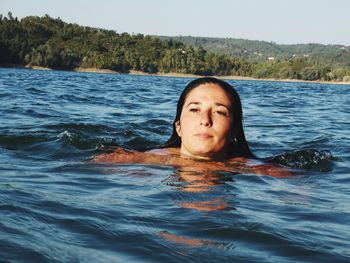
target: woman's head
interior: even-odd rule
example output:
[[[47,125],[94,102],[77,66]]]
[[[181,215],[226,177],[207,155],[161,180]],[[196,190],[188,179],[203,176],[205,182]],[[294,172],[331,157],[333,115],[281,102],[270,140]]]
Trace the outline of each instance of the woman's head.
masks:
[[[216,158],[239,156],[246,157],[253,157],[245,139],[242,122],[242,108],[239,96],[232,86],[226,82],[212,77],[207,77],[194,80],[187,85],[180,96],[177,106],[176,116],[173,125],[173,133],[170,138],[162,147],[181,147],[181,153],[194,157],[211,159]]]

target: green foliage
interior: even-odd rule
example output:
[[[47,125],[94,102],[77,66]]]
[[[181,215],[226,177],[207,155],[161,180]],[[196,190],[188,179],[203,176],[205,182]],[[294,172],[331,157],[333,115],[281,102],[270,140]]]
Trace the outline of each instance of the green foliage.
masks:
[[[309,80],[341,80],[350,69],[350,46],[334,45],[311,44],[281,45],[271,42],[246,40],[242,39],[193,37],[189,36],[169,37],[161,36],[159,39],[179,41],[187,45],[191,45],[194,47],[201,47],[208,51],[217,54],[228,55],[238,59],[242,59],[255,69],[249,75],[256,77],[269,78],[289,78]],[[266,62],[270,59],[276,62],[274,66]],[[248,72],[248,69],[243,72]]]
[[[223,54],[246,59],[250,62],[264,62],[270,57],[274,57],[276,61],[287,60],[293,58],[307,58],[312,62],[316,64],[322,64],[344,66],[350,66],[350,47],[341,45],[306,44],[284,45],[280,45],[273,42],[226,38],[218,38],[196,37],[187,36],[169,37],[161,36],[160,39],[171,39],[175,41],[179,41],[185,44],[195,47],[201,47],[205,49],[209,52],[213,52],[219,54]]]
[[[259,78],[290,78],[308,80],[342,80],[350,75],[350,50],[346,47],[317,45],[319,44],[301,45],[279,45],[262,41],[253,41],[238,39],[226,39],[183,37],[174,38],[145,36],[141,34],[134,35],[96,28],[86,27],[75,24],[65,23],[60,18],[54,19],[47,15],[43,17],[29,16],[19,20],[8,13],[7,17],[0,15],[0,65],[33,65],[58,69],[94,68],[101,69],[110,69],[120,72],[127,72],[135,70],[151,73],[163,72],[168,73],[178,73],[202,75],[224,75],[251,76]],[[309,54],[304,56],[299,54]]]

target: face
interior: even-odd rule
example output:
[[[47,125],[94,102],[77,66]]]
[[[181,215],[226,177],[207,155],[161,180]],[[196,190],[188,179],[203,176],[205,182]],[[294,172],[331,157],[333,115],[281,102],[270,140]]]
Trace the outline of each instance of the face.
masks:
[[[181,139],[181,154],[197,158],[206,159],[211,159],[222,156],[225,152],[228,144],[231,133],[232,116],[231,115],[231,102],[225,91],[218,84],[208,83],[199,86],[190,91],[185,100],[180,118],[180,119],[176,124],[176,130]]]

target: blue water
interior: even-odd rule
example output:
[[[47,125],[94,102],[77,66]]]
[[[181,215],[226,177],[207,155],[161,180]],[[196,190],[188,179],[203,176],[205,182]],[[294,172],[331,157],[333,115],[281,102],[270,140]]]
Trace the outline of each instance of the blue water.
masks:
[[[254,153],[262,158],[274,156],[274,160],[291,167],[296,175],[291,178],[279,178],[224,172],[202,173],[177,170],[173,167],[141,165],[93,164],[86,161],[112,145],[142,150],[151,148],[162,143],[169,137],[178,96],[189,79],[185,78],[66,72],[62,71],[38,71],[22,69],[0,69],[0,262],[350,262],[350,114],[350,85],[342,85],[254,81],[228,81],[237,88],[242,100],[246,137]]]

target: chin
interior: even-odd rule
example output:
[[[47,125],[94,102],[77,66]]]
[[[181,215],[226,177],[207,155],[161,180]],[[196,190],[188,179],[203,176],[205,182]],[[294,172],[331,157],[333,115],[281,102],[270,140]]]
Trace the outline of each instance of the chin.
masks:
[[[210,151],[209,152],[206,148],[206,150],[200,151],[195,152],[194,155],[203,157],[207,158],[211,158],[216,156],[217,154],[218,156],[218,153]]]
[[[193,153],[196,154],[194,155],[201,156],[207,158],[213,158],[213,159],[222,157],[223,156],[224,156],[226,151],[222,149],[218,151],[219,150],[213,149],[211,149],[207,147],[208,148],[197,149],[197,151]]]

